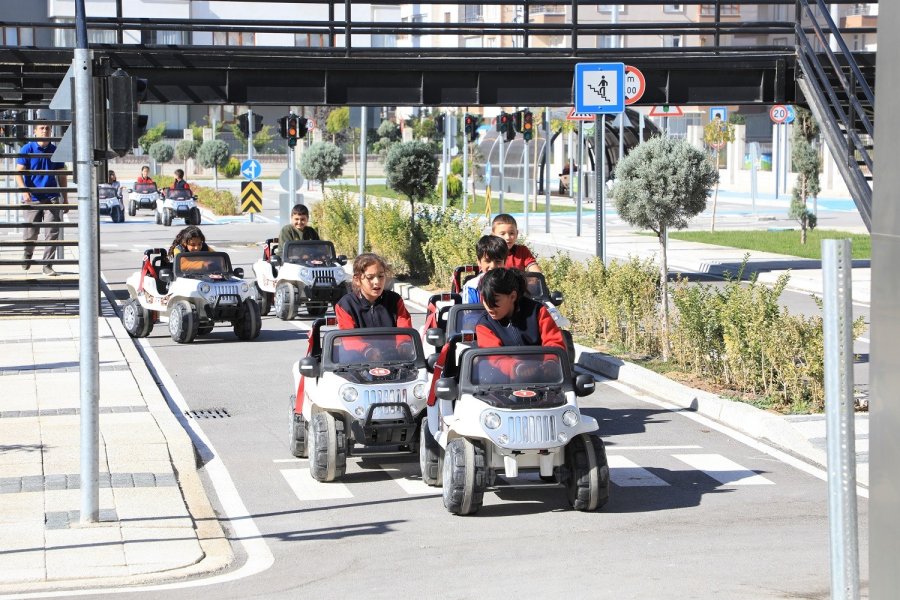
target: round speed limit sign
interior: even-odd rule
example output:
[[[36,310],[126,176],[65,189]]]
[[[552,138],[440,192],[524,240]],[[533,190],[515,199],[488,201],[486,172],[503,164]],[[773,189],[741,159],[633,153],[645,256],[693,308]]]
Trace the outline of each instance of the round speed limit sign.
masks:
[[[772,106],[769,112],[771,121],[776,124],[781,124],[786,122],[789,116],[789,112],[786,106],[782,105],[776,105]]]
[[[625,70],[625,105],[631,105],[638,101],[643,95],[646,88],[646,84],[644,76],[640,70],[630,65],[626,65]]]

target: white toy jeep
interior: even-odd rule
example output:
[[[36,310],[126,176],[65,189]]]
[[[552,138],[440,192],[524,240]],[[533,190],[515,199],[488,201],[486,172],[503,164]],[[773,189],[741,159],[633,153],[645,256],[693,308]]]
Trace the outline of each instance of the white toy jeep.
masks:
[[[164,248],[145,250],[142,269],[129,277],[126,282],[130,297],[123,307],[122,320],[124,327],[132,337],[146,337],[151,332],[155,322],[162,320],[167,321],[171,338],[177,343],[191,343],[197,335],[209,334],[217,322],[229,322],[240,340],[252,340],[259,336],[261,325],[259,309],[249,284],[243,280],[243,268],[232,268],[228,254],[221,252],[185,252],[175,255],[174,264],[169,262]]]
[[[329,241],[290,241],[278,253],[278,238],[273,238],[265,241],[262,259],[255,262],[253,268],[256,279],[256,291],[262,314],[266,315],[273,306],[278,317],[283,320],[290,320],[296,317],[299,307],[304,304],[310,317],[319,317],[327,312],[329,303],[333,305],[349,291],[349,276],[342,267],[346,264],[346,255],[336,255],[333,243]]]
[[[321,331],[323,325],[336,323],[336,317],[316,320],[311,333],[308,355],[292,366],[297,396],[292,396],[290,406],[290,449],[296,457],[309,457],[310,473],[316,480],[324,482],[335,480],[345,473],[347,456],[353,452],[355,444],[377,450],[416,451],[419,429],[424,411],[429,380],[421,345],[416,330],[406,328],[374,328]]]
[[[156,211],[158,202],[160,199],[160,193],[155,183],[139,183],[135,182],[132,188],[128,190],[129,194],[128,211],[129,216],[135,216],[138,209],[148,209]]]
[[[482,505],[484,491],[510,485],[563,485],[567,489],[569,502],[576,510],[593,511],[605,505],[609,496],[609,469],[602,440],[594,434],[598,429],[597,420],[581,413],[575,397],[589,395],[595,387],[591,375],[573,376],[568,358],[562,349],[546,347],[473,348],[474,335],[467,333],[453,336],[448,342],[447,359],[435,384],[435,395],[429,403],[419,445],[422,476],[427,485],[442,485],[444,506],[452,513],[462,515],[476,513]]]
[[[156,224],[170,226],[175,218],[184,219],[185,225],[201,225],[201,214],[196,202],[198,198],[188,189],[179,189],[167,188],[161,192],[162,200],[156,207]]]
[[[99,214],[102,216],[109,216],[114,223],[122,223],[125,219],[125,210],[121,194],[121,189],[108,184],[98,184],[98,200]]]

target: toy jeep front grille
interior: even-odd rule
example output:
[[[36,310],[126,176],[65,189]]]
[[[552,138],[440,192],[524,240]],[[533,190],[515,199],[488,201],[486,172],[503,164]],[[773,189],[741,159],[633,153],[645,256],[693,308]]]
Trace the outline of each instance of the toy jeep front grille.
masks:
[[[336,279],[331,269],[313,269],[312,272],[314,284],[313,285],[317,287],[331,287],[337,285]]]
[[[217,284],[212,288],[216,295],[240,295],[239,290],[239,286],[231,284]]]
[[[506,429],[510,445],[546,443],[557,441],[558,428],[555,415],[526,415],[522,416],[510,416],[506,418]]]
[[[382,388],[365,390],[362,394],[363,402],[368,405],[376,405],[384,403],[401,403],[408,404],[408,390],[404,388]],[[380,419],[401,417],[405,414],[401,406],[391,405],[376,408],[372,417]]]

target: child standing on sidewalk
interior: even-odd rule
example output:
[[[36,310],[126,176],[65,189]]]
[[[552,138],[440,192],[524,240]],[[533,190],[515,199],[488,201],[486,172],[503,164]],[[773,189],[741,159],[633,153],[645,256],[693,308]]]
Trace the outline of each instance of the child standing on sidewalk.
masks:
[[[493,218],[492,225],[492,234],[501,238],[506,242],[508,250],[505,267],[510,268],[516,268],[525,271],[542,272],[534,257],[528,248],[522,245],[517,245],[518,231],[516,219],[508,214],[502,213]]]

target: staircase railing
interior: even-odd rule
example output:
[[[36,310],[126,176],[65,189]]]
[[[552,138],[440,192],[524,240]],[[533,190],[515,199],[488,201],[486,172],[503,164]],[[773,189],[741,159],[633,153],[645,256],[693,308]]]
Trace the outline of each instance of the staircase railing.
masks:
[[[803,73],[798,82],[835,158],[838,169],[847,185],[856,206],[867,228],[871,231],[872,201],[872,188],[870,183],[874,175],[874,128],[872,120],[874,113],[874,92],[862,73],[823,0],[797,0],[795,32],[798,62]],[[822,47],[819,54],[807,36],[806,21],[810,25],[811,31]],[[838,50],[832,50],[829,36],[833,36]]]

